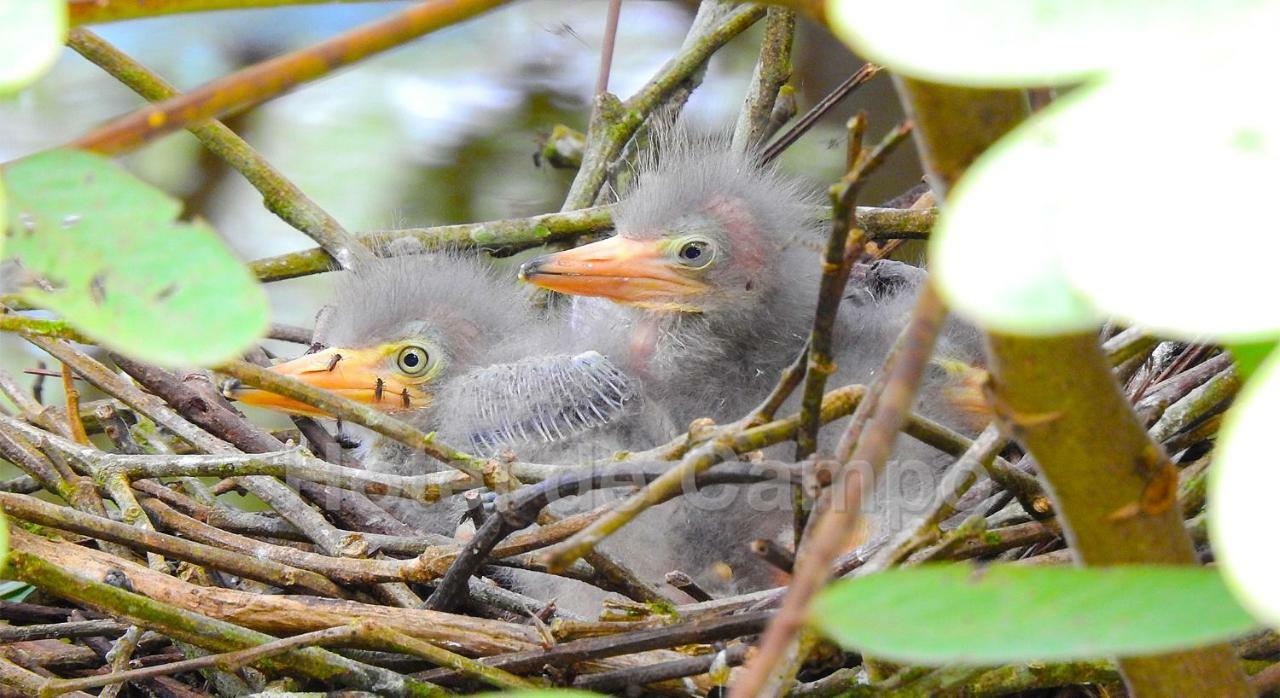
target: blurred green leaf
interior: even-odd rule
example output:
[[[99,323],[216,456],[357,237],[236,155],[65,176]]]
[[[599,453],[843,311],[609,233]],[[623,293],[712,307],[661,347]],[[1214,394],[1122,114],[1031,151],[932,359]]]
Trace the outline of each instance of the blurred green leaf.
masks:
[[[14,92],[34,81],[52,65],[60,53],[66,38],[68,22],[66,0],[0,0],[0,94]]]
[[[231,254],[207,223],[175,221],[181,203],[139,180],[108,159],[79,151],[54,151],[26,158],[6,167],[3,174],[11,198],[7,253],[20,257],[26,271],[48,284],[52,291],[28,285],[22,292],[31,303],[60,313],[79,330],[107,346],[140,359],[170,366],[211,364],[237,356],[264,332],[269,318],[265,294],[244,265]]]
[[[1229,344],[1228,348],[1235,362],[1242,378],[1246,380],[1253,376],[1268,357],[1273,354],[1278,344],[1277,340],[1265,340],[1265,341]]]
[[[1245,385],[1228,413],[1220,432],[1209,484],[1209,528],[1214,550],[1226,579],[1249,609],[1272,624],[1280,624],[1280,557],[1276,553],[1274,534],[1280,524],[1275,501],[1280,488],[1280,478],[1274,432],[1280,421],[1280,354],[1273,352],[1258,368]]]
[[[21,602],[36,589],[28,583],[17,581],[0,582],[0,598],[6,601]]]
[[[1149,60],[1154,54],[1183,51],[1211,31],[1229,33],[1237,23],[1250,22],[1255,11],[1276,6],[1269,0],[1076,0],[1070,3],[1056,0],[828,0],[826,12],[833,30],[861,56],[907,75],[938,82],[991,87],[1063,85],[1079,82],[1112,68]]]
[[[1241,342],[1275,337],[1280,331],[1280,316],[1267,304],[1247,300],[1280,296],[1280,279],[1268,254],[1243,254],[1197,262],[1197,252],[1220,231],[1231,231],[1233,247],[1244,250],[1265,249],[1274,234],[1249,202],[1269,200],[1280,163],[1280,102],[1254,88],[1251,75],[1206,73],[1204,66],[1170,64],[1161,75],[1119,74],[1063,97],[1002,139],[978,160],[953,191],[931,247],[931,262],[944,295],[960,310],[993,329],[1032,334],[1084,329],[1087,306],[1167,335],[1200,340],[1207,336]],[[1188,121],[1170,118],[1168,97],[1189,79],[1202,87],[1198,97],[1207,106],[1197,112],[1192,148]],[[1226,202],[1195,211],[1197,201]]]
[[[992,664],[1019,661],[1052,661],[1162,653],[1228,639],[1249,631],[1258,624],[1239,606],[1217,572],[1210,568],[1143,566],[1101,568],[995,565],[982,569],[958,564],[895,569],[833,585],[817,598],[810,616],[814,625],[841,645],[894,661],[930,664]]]

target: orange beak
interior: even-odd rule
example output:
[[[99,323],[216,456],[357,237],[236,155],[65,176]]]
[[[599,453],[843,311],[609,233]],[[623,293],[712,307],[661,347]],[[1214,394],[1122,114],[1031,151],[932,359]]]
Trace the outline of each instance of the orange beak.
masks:
[[[329,391],[387,412],[421,408],[430,400],[416,386],[404,381],[404,377],[397,372],[384,349],[376,347],[365,349],[331,348],[272,366],[270,371],[297,379],[313,387]],[[295,415],[326,417],[327,413],[293,399],[263,390],[243,386],[232,380],[222,388],[225,395],[246,404]]]
[[[708,291],[707,284],[686,275],[681,267],[667,255],[659,240],[639,240],[616,236],[572,249],[538,257],[522,265],[519,276],[523,280],[544,288],[572,295],[604,297],[620,303],[661,309],[696,310],[686,299]]]

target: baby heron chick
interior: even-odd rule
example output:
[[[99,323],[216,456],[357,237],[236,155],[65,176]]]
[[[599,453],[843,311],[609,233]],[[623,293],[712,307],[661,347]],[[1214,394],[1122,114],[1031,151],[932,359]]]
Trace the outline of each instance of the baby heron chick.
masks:
[[[521,268],[522,279],[541,287],[574,295],[574,327],[586,336],[621,339],[593,343],[642,382],[646,396],[671,414],[675,431],[701,416],[723,424],[745,416],[767,396],[783,370],[801,351],[813,323],[827,224],[816,220],[817,200],[795,181],[760,163],[754,154],[734,152],[720,139],[695,137],[673,127],[657,139],[658,156],[641,167],[635,189],[616,205],[614,237],[530,260]],[[834,331],[838,370],[827,385],[871,384],[909,314],[924,272],[900,263],[883,263],[850,276],[847,298]],[[705,561],[724,560],[736,569],[751,569],[753,559],[741,551],[725,550],[725,540],[746,541],[753,537],[782,537],[789,526],[789,497],[770,510],[751,505],[749,495],[716,512],[690,514],[688,544],[703,550]],[[901,443],[894,457],[898,462],[924,465],[910,474],[934,473],[950,460],[917,444]],[[977,356],[976,336],[953,327],[939,342],[940,351],[965,361]],[[927,379],[920,408],[937,416],[949,417],[951,409],[936,398],[947,377],[938,374]],[[876,498],[883,511],[872,514],[878,534],[890,533],[901,517],[882,515],[900,508],[898,492]],[[903,494],[932,493],[932,487],[910,483]],[[839,427],[823,431],[824,446],[831,448]],[[798,408],[797,396],[786,409]]]
[[[567,353],[561,349],[562,328],[539,317],[519,288],[476,259],[453,255],[413,255],[374,260],[356,271],[340,275],[333,304],[316,335],[323,349],[271,367],[273,371],[392,413],[423,430],[436,432],[445,443],[485,457],[510,448],[522,456],[582,436],[627,414],[636,394],[632,382],[598,352]],[[447,467],[424,454],[363,429],[355,428],[367,453],[363,460],[368,469],[406,474],[438,471]],[[226,394],[245,403],[293,414],[326,417],[323,412],[297,401],[265,391],[231,385]],[[415,526],[449,534],[457,523],[455,502],[437,515],[405,503],[394,512]]]

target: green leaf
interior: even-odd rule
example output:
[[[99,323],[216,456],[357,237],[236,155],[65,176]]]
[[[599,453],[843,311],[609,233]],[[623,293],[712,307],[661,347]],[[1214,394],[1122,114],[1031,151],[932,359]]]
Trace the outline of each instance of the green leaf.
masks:
[[[1199,253],[1230,230],[1232,250],[1267,250],[1274,232],[1250,202],[1270,200],[1280,162],[1280,102],[1257,90],[1248,69],[1207,74],[1204,66],[1171,64],[1159,75],[1123,73],[1067,95],[1014,130],[982,156],[955,187],[930,253],[943,292],[960,310],[997,329],[1027,333],[1080,330],[1088,307],[1159,333],[1183,338],[1255,341],[1280,334],[1280,314],[1260,299],[1280,296],[1280,277],[1269,254],[1245,253],[1206,259]],[[1170,118],[1171,98],[1188,80],[1202,86],[1202,105],[1193,122]],[[1197,208],[1199,201],[1225,204]]]
[[[33,586],[24,582],[15,581],[0,582],[0,599],[7,601],[20,602],[36,590]]]
[[[1186,51],[1202,41],[1206,33],[1233,34],[1241,24],[1266,23],[1253,14],[1276,8],[1272,0],[1089,0],[827,0],[827,15],[833,31],[862,56],[904,74],[937,82],[993,87],[1009,87],[1072,84],[1116,67],[1147,61],[1158,66],[1157,54]]]
[[[19,257],[28,273],[52,288],[50,292],[33,284],[22,291],[31,303],[60,313],[81,332],[111,348],[143,360],[165,365],[209,365],[237,356],[264,332],[269,318],[265,294],[243,264],[227,249],[206,222],[176,222],[182,204],[139,180],[108,159],[78,151],[52,151],[21,160],[5,168],[3,176],[11,198],[8,252]]]
[[[49,68],[58,57],[66,38],[68,22],[66,0],[0,0],[0,94],[15,92],[35,80]]]
[[[1273,535],[1280,525],[1274,498],[1280,490],[1280,468],[1277,463],[1274,433],[1280,421],[1280,354],[1274,353],[1261,364],[1245,385],[1227,416],[1220,432],[1209,484],[1209,531],[1215,552],[1225,578],[1248,608],[1273,625],[1280,623],[1280,559],[1277,555]]]
[[[1263,363],[1275,350],[1278,342],[1274,340],[1265,340],[1265,341],[1229,344],[1228,348],[1235,362],[1242,378],[1247,380],[1256,373]]]
[[[983,569],[956,564],[894,569],[833,585],[818,597],[811,612],[811,622],[840,645],[894,661],[928,664],[991,664],[1026,661],[1057,661],[1118,656],[1136,656],[1180,650],[1239,636],[1256,626],[1256,622],[1239,606],[1215,569],[1193,567],[1137,566],[1102,568],[996,565]]]
[[[1032,215],[1017,197],[1033,189],[1038,202],[1045,198],[1032,180],[1043,168],[1038,150],[1020,145],[1024,141],[1035,141],[1034,123],[1023,126],[991,147],[955,186],[931,237],[929,247],[930,266],[939,291],[951,307],[987,329],[1011,334],[1046,335],[1088,330],[1100,324],[1103,317],[1072,287],[1063,270],[1057,245],[1058,231],[1040,219],[1054,220],[1057,210],[1038,210]],[[997,194],[1001,187],[1012,187],[1011,195]]]

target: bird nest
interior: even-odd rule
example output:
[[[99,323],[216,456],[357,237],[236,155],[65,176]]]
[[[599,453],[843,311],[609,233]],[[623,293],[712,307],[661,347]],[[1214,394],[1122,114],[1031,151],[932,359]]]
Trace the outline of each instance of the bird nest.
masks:
[[[833,190],[832,232],[809,345],[761,405],[728,424],[697,421],[671,442],[593,463],[547,465],[522,461],[518,453],[478,456],[384,413],[268,372],[261,352],[206,372],[176,373],[70,341],[85,338],[63,326],[6,313],[8,325],[61,364],[67,408],[50,407],[0,370],[0,387],[17,409],[0,415],[0,454],[25,474],[0,485],[0,505],[11,523],[6,595],[0,608],[0,680],[5,695],[282,695],[321,687],[348,695],[422,696],[500,688],[572,687],[608,693],[706,695],[719,690],[757,653],[765,658],[751,685],[764,686],[769,668],[786,678],[791,695],[996,695],[1064,686],[1120,684],[1120,673],[1110,661],[949,670],[893,665],[839,649],[802,629],[808,597],[831,579],[935,560],[1010,560],[1049,565],[1070,560],[1053,508],[1028,458],[1007,439],[1053,416],[1020,414],[978,398],[973,413],[999,420],[971,439],[910,410],[944,310],[927,291],[873,385],[828,385],[834,319],[853,262],[882,258],[900,239],[926,237],[936,213],[917,192],[886,208],[856,208],[859,184],[910,131],[904,124],[876,146],[862,147],[865,118],[850,128],[849,173]],[[349,61],[431,29],[430,2],[283,60],[256,65],[186,98],[82,29],[72,33],[71,44],[160,105],[120,120],[76,142],[86,148],[118,153],[168,129],[188,126],[267,194],[270,205],[324,249],[253,263],[262,282],[321,272],[350,261],[352,238],[232,134],[207,127],[218,90],[245,86],[256,103],[312,75],[290,72]],[[591,205],[644,118],[684,99],[718,48],[767,14],[763,7],[706,3],[682,52],[621,108],[604,98],[586,137],[559,128],[541,154],[545,161],[580,168],[563,213],[488,224],[383,232],[380,238],[414,238],[435,247],[513,252],[608,230],[611,211]],[[651,506],[689,494],[686,483],[733,487],[779,481],[796,494],[801,551],[743,529],[722,530],[723,546],[749,550],[772,569],[778,585],[741,593],[711,593],[693,580],[702,570],[670,569],[662,580],[639,578],[627,554],[596,547]],[[1203,508],[1207,445],[1215,438],[1221,411],[1237,387],[1229,356],[1212,347],[1162,342],[1134,329],[1104,335],[1106,355],[1150,436],[1184,467],[1146,507],[1173,507],[1194,518]],[[882,465],[900,432],[952,458],[927,507],[891,537],[849,547],[858,507],[832,507],[835,495],[862,493],[853,461]],[[290,431],[265,432],[224,400],[218,382],[226,378],[278,393],[439,461],[437,472],[405,475],[369,470],[321,424],[302,417]],[[784,91],[794,17],[773,10],[737,140],[765,143],[795,112]],[[582,618],[503,583],[512,570],[587,584],[611,596],[598,617]],[[448,496],[464,498],[470,523],[454,536],[424,533],[378,504],[385,496],[426,504]],[[766,162],[791,143],[831,104],[879,72],[868,65],[760,153]],[[618,493],[594,507],[561,512],[552,502],[601,488]],[[765,469],[756,461],[763,448],[796,442],[798,461]],[[839,448],[814,458],[820,427],[839,420]],[[1274,634],[1253,638],[1238,648],[1244,657],[1276,654]],[[270,336],[307,345],[310,330],[276,326]],[[456,20],[493,2],[460,2]],[[79,379],[105,396],[81,403]],[[796,414],[778,414],[792,393],[801,396]],[[1192,517],[1187,526],[1203,542],[1203,527]],[[74,3],[85,13],[112,3]]]

